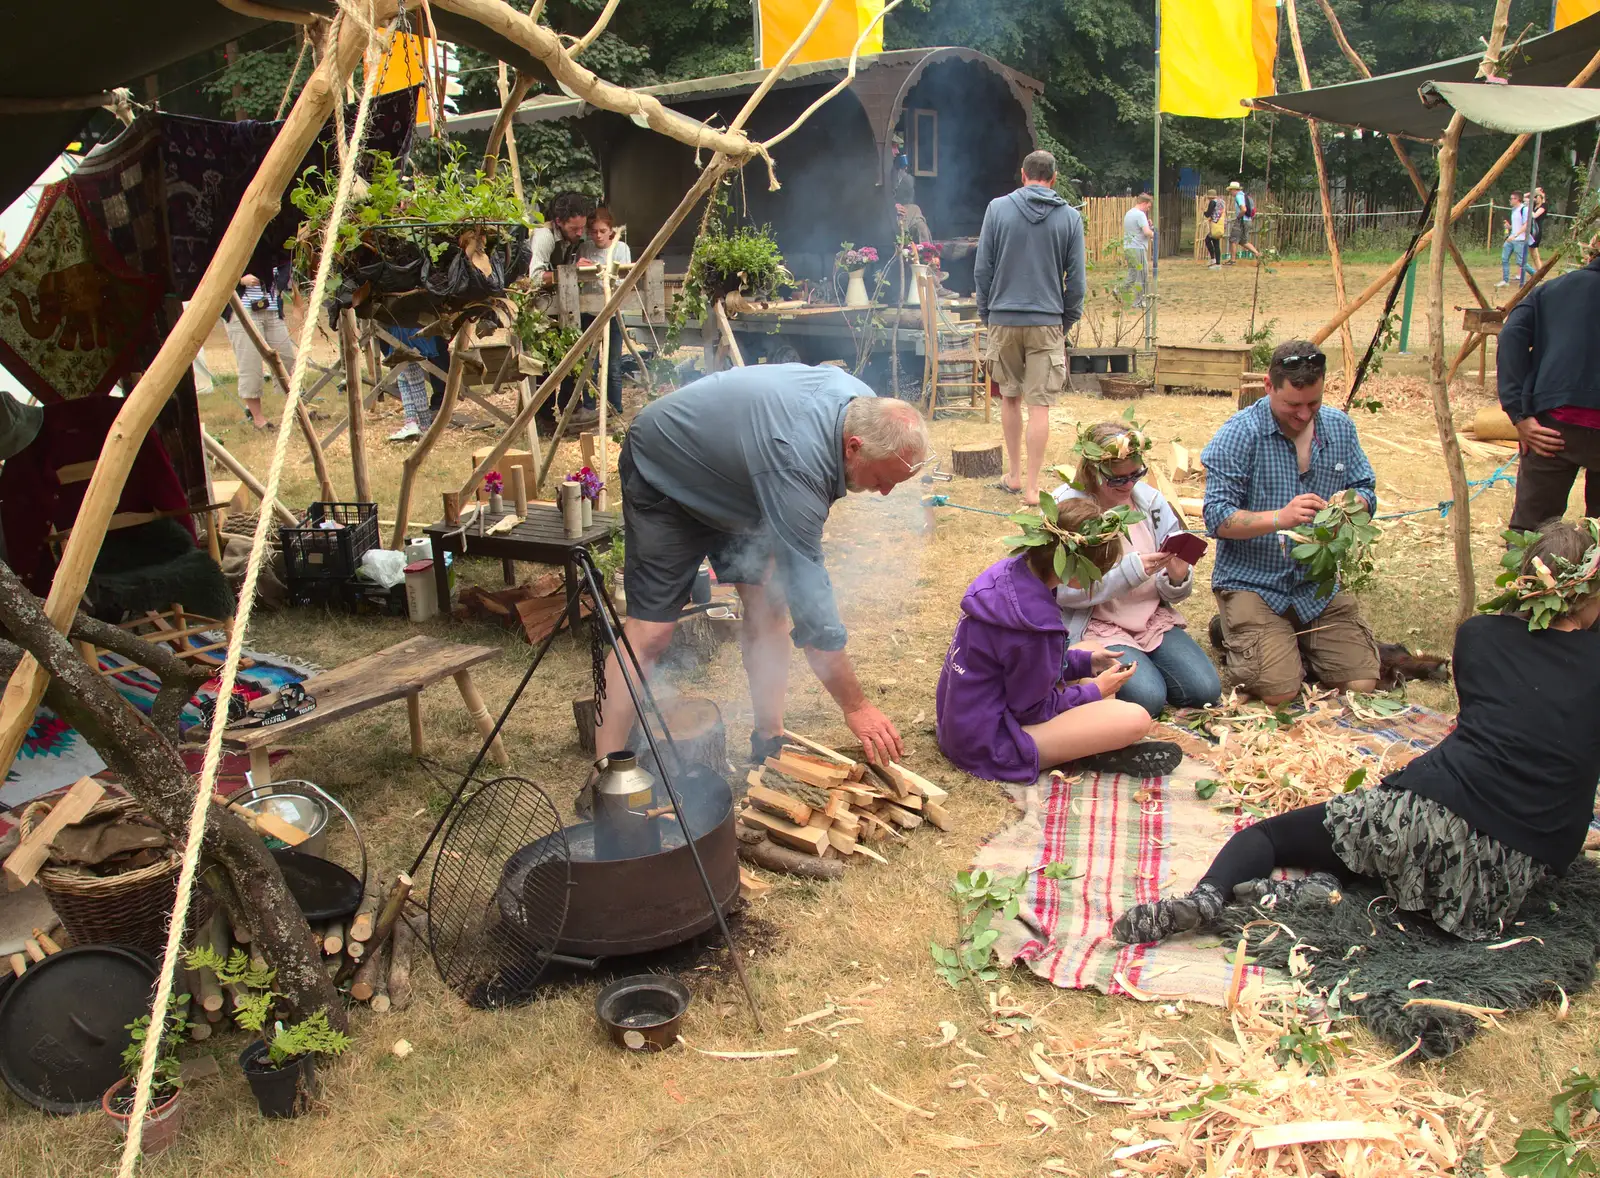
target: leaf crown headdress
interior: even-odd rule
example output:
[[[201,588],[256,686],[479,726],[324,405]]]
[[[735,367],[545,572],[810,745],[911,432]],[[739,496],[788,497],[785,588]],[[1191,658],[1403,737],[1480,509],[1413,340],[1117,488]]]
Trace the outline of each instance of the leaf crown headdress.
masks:
[[[1099,581],[1104,574],[1087,553],[1116,539],[1126,537],[1131,526],[1145,518],[1143,513],[1129,506],[1117,506],[1095,515],[1070,528],[1057,522],[1058,508],[1048,491],[1040,494],[1040,514],[1021,512],[1010,515],[1009,520],[1021,527],[1021,534],[1005,539],[1013,555],[1034,548],[1054,545],[1053,564],[1055,574],[1064,582],[1074,582],[1085,588]]]
[[[1530,630],[1547,629],[1553,621],[1581,606],[1586,598],[1600,591],[1600,518],[1584,518],[1578,525],[1588,534],[1590,541],[1583,557],[1576,563],[1554,555],[1548,563],[1539,555],[1528,560],[1528,550],[1541,539],[1541,532],[1508,530],[1501,534],[1510,546],[1501,561],[1504,571],[1497,576],[1495,583],[1502,591],[1478,607],[1480,612],[1498,612],[1507,610],[1527,616]],[[1524,564],[1531,565],[1527,572],[1522,572]]]
[[[1111,462],[1139,459],[1153,448],[1153,441],[1134,417],[1134,411],[1131,406],[1122,417],[1127,426],[1123,431],[1103,441],[1096,441],[1092,435],[1098,423],[1078,424],[1077,439],[1070,451],[1081,456],[1084,462],[1094,464],[1097,468]]]

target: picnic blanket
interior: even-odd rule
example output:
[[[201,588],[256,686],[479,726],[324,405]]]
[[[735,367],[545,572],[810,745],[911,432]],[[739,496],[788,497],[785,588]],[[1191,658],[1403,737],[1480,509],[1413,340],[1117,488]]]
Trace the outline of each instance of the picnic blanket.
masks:
[[[39,707],[20,753],[0,787],[0,808],[15,810],[32,800],[72,784],[81,777],[94,776],[106,770],[106,763],[77,730],[46,706]],[[245,655],[254,665],[239,669],[239,686],[252,699],[318,673],[319,668],[281,655],[245,650]],[[113,686],[138,710],[148,715],[160,685],[153,673],[106,652],[98,660]],[[219,789],[226,794],[242,786],[248,767],[247,755],[228,754],[219,769]],[[199,721],[199,703],[215,697],[217,682],[214,678],[200,689],[183,711],[181,722],[185,727]],[[192,773],[200,771],[204,751],[184,749],[183,756]],[[222,640],[222,634],[213,632],[203,636],[205,642]]]
[[[1022,813],[979,848],[972,867],[1008,877],[1030,872],[1017,919],[992,925],[1001,932],[994,949],[1001,962],[1019,962],[1055,986],[1128,996],[1130,987],[1142,996],[1224,1005],[1233,970],[1217,933],[1186,934],[1152,946],[1124,946],[1109,939],[1111,923],[1128,906],[1191,890],[1226,840],[1255,819],[1238,808],[1200,799],[1195,783],[1216,774],[1206,743],[1189,732],[1173,729],[1155,734],[1178,742],[1187,754],[1177,770],[1165,779],[1139,779],[1111,774],[1044,774],[1032,785],[1006,787]],[[1376,756],[1396,741],[1426,750],[1448,730],[1449,717],[1421,708],[1373,720],[1346,717],[1339,722],[1373,736],[1367,751]],[[1041,870],[1052,863],[1071,864],[1071,878],[1051,880]],[[1258,978],[1268,985],[1285,975],[1247,965],[1246,980]]]

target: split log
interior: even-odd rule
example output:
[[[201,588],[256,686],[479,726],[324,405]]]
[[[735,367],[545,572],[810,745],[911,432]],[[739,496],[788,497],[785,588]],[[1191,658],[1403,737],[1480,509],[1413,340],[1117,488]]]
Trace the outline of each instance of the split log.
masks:
[[[868,858],[880,864],[887,865],[888,861],[884,856],[862,844],[858,843],[854,848],[853,854]]]
[[[950,452],[952,472],[960,478],[980,478],[998,476],[1003,472],[1003,447],[998,443],[992,444],[976,443],[955,445]]]
[[[5,860],[4,869],[10,887],[19,888],[30,884],[48,859],[50,845],[61,830],[82,820],[93,805],[103,797],[105,790],[101,784],[88,777],[83,777],[71,786]]]
[[[412,958],[419,935],[409,920],[403,918],[395,926],[390,948],[390,962],[387,981],[388,995],[391,1010],[398,1013],[407,1009],[412,1002],[413,992],[411,977]]]
[[[789,757],[781,756],[766,758],[765,765],[778,773],[819,790],[828,790],[841,784],[847,779],[848,771],[843,767],[823,768]]]
[[[855,852],[857,845],[857,839],[836,829],[829,828],[826,832],[829,844],[842,855],[849,856]]]
[[[766,870],[821,881],[835,881],[843,878],[843,865],[841,861],[821,858],[791,850],[763,838],[754,842],[739,841],[738,856],[746,862]]]
[[[923,818],[919,815],[893,804],[885,804],[879,815],[887,819],[895,825],[904,830],[914,829],[922,824]]]
[[[923,815],[927,821],[942,832],[949,832],[953,827],[953,822],[948,813],[940,803],[928,800],[924,804]]]
[[[829,800],[829,794],[826,790],[792,777],[775,768],[775,762],[770,758],[764,767],[753,772],[748,779],[796,798],[812,810],[826,810]]]
[[[784,819],[799,826],[806,826],[814,814],[812,809],[804,803],[789,795],[755,782],[748,787],[747,800],[751,805],[764,812]],[[830,826],[833,819],[828,819]]]
[[[772,890],[772,884],[756,876],[741,865],[739,869],[740,887],[740,898],[747,903],[761,897]]]
[[[761,812],[751,807],[741,811],[740,820],[746,825],[763,829],[771,840],[819,857],[824,854],[829,845],[827,833],[820,829],[796,824],[775,816]]]
[[[948,797],[948,792],[915,772],[891,761],[886,768],[904,788],[909,793],[932,801],[941,802]]]
[[[591,757],[596,756],[596,721],[595,702],[593,697],[574,699],[571,706],[580,749]]]
[[[370,1001],[378,991],[379,981],[387,978],[388,951],[386,945],[377,942],[355,972],[350,991],[351,999],[363,1002]]]

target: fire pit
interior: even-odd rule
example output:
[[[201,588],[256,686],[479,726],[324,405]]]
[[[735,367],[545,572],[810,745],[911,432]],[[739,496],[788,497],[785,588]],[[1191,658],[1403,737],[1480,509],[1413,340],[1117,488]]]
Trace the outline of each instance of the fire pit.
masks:
[[[677,817],[663,813],[647,820],[656,827],[651,843],[660,851],[629,858],[603,857],[597,852],[595,822],[585,822],[564,829],[570,873],[569,908],[556,952],[571,957],[600,958],[647,952],[678,944],[712,928],[716,922]],[[685,817],[720,905],[726,907],[738,894],[739,878],[732,792],[726,780],[709,768],[696,764],[672,777],[685,806]],[[524,880],[530,868],[548,859],[547,839],[541,839],[517,851],[506,863],[499,894],[502,919],[516,922],[523,907]]]

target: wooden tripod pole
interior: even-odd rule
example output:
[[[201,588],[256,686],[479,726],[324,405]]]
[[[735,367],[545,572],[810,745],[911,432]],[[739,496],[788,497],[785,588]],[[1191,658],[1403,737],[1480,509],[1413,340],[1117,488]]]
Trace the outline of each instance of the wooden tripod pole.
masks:
[[[355,501],[362,503],[372,502],[370,490],[365,443],[365,415],[362,390],[362,355],[354,310],[347,308],[341,312],[339,323],[339,337],[346,373],[346,395],[349,415],[348,419]]]
[[[360,57],[368,38],[354,22],[341,22],[337,46],[324,57],[301,92],[246,191],[190,301],[142,377],[124,401],[99,456],[45,606],[51,623],[64,632],[74,617],[107,528],[143,440],[221,314],[265,228],[280,209],[281,195],[331,112],[339,91]],[[0,767],[11,765],[20,748],[45,689],[47,675],[32,656],[25,654],[10,677],[0,709]],[[378,17],[386,18],[393,6],[385,3]]]
[[[289,387],[289,377],[280,354],[267,343],[245,309],[236,291],[231,298],[231,308],[245,333],[271,370],[280,388],[287,394]],[[336,501],[336,496],[327,467],[325,455],[315,432],[309,411],[303,399],[296,403],[297,422],[308,444],[314,470],[323,500],[329,502]]]
[[[1324,151],[1320,139],[1320,123],[1308,118],[1307,123],[1318,181],[1322,216],[1331,260],[1337,306],[1342,309],[1347,301],[1341,253],[1331,206],[1331,194]],[[1311,83],[1299,29],[1295,0],[1285,0],[1285,13],[1302,89],[1311,90]],[[1340,325],[1342,360],[1346,390],[1353,388],[1356,360],[1353,336],[1347,319]]]
[[[1453,114],[1440,146],[1438,192],[1436,199],[1435,247],[1430,254],[1429,315],[1430,319],[1431,391],[1434,413],[1454,502],[1449,514],[1458,582],[1457,623],[1466,621],[1474,613],[1476,588],[1471,547],[1470,494],[1451,411],[1445,364],[1445,313],[1444,282],[1447,251],[1442,247],[1449,241],[1452,201],[1459,146],[1465,122],[1463,114]],[[1491,74],[1497,64],[1506,33],[1510,0],[1496,0],[1493,23],[1478,77]]]

